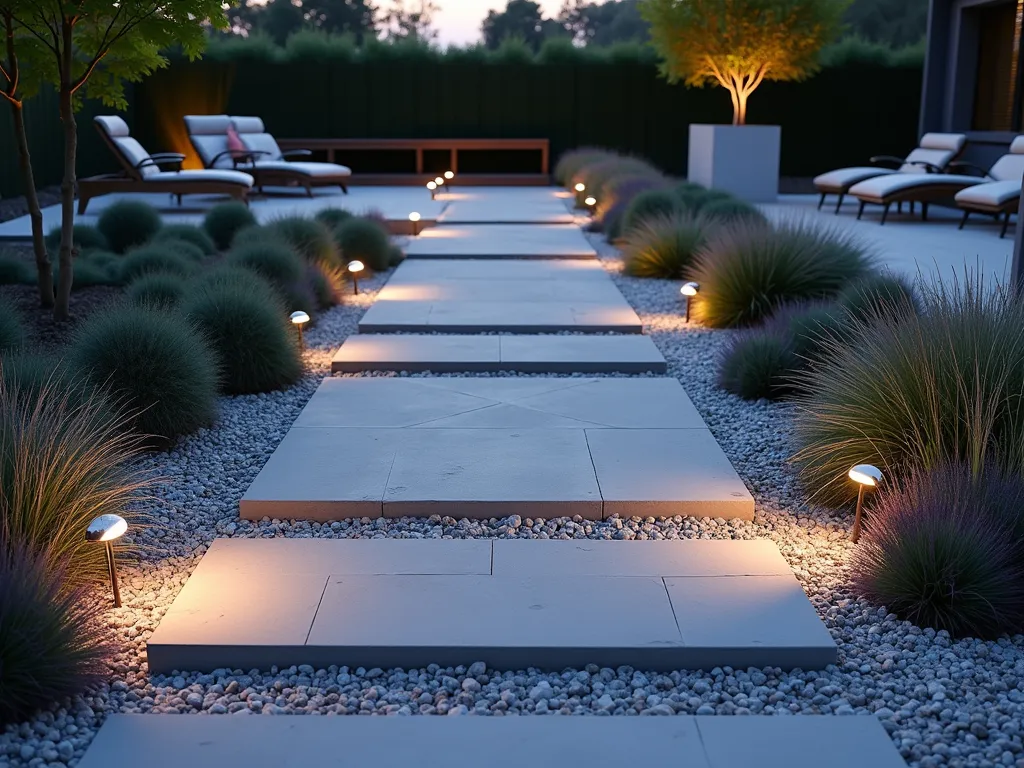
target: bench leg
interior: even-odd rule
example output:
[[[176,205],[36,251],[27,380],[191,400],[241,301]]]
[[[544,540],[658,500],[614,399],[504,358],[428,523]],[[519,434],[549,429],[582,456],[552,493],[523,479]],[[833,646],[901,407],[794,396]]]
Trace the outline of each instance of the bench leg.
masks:
[[[884,225],[892,203],[885,203],[880,223],[882,225]]]
[[[902,203],[900,200],[897,204],[897,212],[898,214],[902,214]]]
[[[835,209],[835,213],[837,216],[840,211],[841,206],[845,196],[845,193],[839,193],[837,203]]]
[[[1007,210],[1004,214],[1002,225],[1000,233],[1000,239],[1003,239],[1008,229],[1010,218],[1010,212]],[[1019,227],[1019,221],[1018,224]]]
[[[819,201],[817,208],[820,211],[825,201],[826,197],[826,193],[821,193]]]
[[[928,209],[929,203],[925,201],[922,201],[922,221],[925,222],[927,221]]]
[[[78,208],[78,215],[82,215],[85,213],[89,200],[90,202],[91,197],[87,195],[83,195],[80,191],[79,195]]]
[[[866,203],[864,201],[860,201],[859,207],[856,219],[860,220],[862,217]]]
[[[967,222],[970,214],[970,211],[965,210],[962,215],[961,219],[958,226],[958,229],[962,230]]]
[[[344,194],[347,195],[348,193],[348,187],[344,183],[340,183],[339,186]]]

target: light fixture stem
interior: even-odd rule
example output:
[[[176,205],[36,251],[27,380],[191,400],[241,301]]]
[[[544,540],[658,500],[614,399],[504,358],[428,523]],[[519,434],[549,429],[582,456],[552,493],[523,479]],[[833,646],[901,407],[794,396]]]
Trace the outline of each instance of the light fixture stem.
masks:
[[[358,278],[353,275],[354,292],[354,296],[359,294],[358,283]]]
[[[117,575],[115,557],[113,547],[111,541],[105,541],[105,548],[109,575],[113,594],[114,606],[119,609],[122,606]]]
[[[686,299],[685,318],[685,322],[688,323],[690,322],[691,297],[687,295]]]
[[[861,483],[858,495],[854,524],[851,536],[851,541],[856,544],[859,540],[861,527],[863,501],[864,495],[864,485]]]
[[[302,323],[296,326],[298,335],[298,339],[300,350],[304,350],[304,343]]]

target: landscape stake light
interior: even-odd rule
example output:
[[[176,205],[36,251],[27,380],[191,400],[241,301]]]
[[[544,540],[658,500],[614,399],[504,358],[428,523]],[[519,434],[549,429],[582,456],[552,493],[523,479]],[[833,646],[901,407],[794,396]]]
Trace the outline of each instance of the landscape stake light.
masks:
[[[688,324],[690,321],[691,298],[699,293],[700,287],[698,283],[691,281],[686,283],[680,288],[680,292],[686,299],[685,320]]]
[[[454,172],[448,169],[443,175],[446,182],[451,189],[451,184],[454,177]]]
[[[364,264],[358,260],[354,260],[348,263],[347,268],[348,271],[352,276],[354,288],[354,294],[358,294],[358,275],[364,268]]]
[[[413,226],[413,235],[418,236],[420,232],[420,223],[421,217],[420,213],[414,211],[410,213],[408,218],[412,222]]]
[[[575,185],[575,190],[577,193],[581,193],[585,191],[586,187],[584,183],[580,182]]]
[[[113,548],[113,541],[119,538],[126,532],[128,527],[127,523],[122,517],[112,514],[105,514],[93,519],[86,529],[86,540],[90,542],[104,542],[108,569],[114,601],[114,606],[118,608],[122,606],[117,576],[116,563]]]
[[[593,214],[594,209],[597,203],[596,197],[591,196],[585,197],[584,204],[587,209],[588,213]]]
[[[290,314],[290,319],[297,330],[298,338],[300,349],[304,349],[303,334],[303,326],[310,321],[310,316],[304,311],[298,310],[300,311],[295,311]]]
[[[427,188],[430,192],[431,198],[432,200],[436,198],[437,185],[435,181],[428,181],[426,185]]]
[[[868,464],[858,464],[849,470],[848,477],[859,484],[859,489],[854,524],[851,536],[851,541],[857,543],[859,539],[862,520],[863,499],[866,488],[876,487],[883,479],[882,472],[875,466]]]

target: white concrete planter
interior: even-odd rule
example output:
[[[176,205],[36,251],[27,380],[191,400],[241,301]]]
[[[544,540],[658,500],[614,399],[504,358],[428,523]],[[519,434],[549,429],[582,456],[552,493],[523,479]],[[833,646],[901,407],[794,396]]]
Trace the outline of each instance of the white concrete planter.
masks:
[[[723,125],[691,124],[689,132],[688,167],[687,179],[710,188],[726,191],[750,202],[770,202],[776,200],[778,192],[780,157],[781,127],[768,125]]]

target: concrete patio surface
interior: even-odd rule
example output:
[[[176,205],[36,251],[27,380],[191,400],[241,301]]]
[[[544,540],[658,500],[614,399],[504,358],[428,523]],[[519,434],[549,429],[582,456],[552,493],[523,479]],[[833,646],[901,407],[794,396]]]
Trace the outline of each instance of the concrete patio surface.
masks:
[[[652,516],[684,515],[752,519],[753,499],[675,378],[620,379],[540,378],[326,378],[241,500],[240,515],[246,519],[272,518],[326,520],[365,516],[428,516],[434,513],[483,519],[518,514],[524,517],[580,516],[600,520],[612,514]]]
[[[596,251],[586,239],[578,226],[571,224],[524,225],[520,224],[458,225],[446,223],[423,230],[418,236],[409,238],[406,247],[406,256],[413,259],[596,259]]]
[[[586,336],[580,335],[372,335],[360,334],[347,338],[332,360],[332,371],[349,373],[374,371],[443,372],[490,372],[509,371],[521,373],[666,373],[667,363],[650,338],[639,334]]]
[[[572,202],[571,194],[557,187],[460,187],[456,186],[452,192],[446,187],[441,197],[448,205],[440,221],[447,225],[452,224],[573,224],[576,217],[568,207]]]
[[[359,322],[360,333],[556,333],[564,331],[595,333],[641,333],[643,324],[598,262],[538,261],[489,262],[478,260],[443,262],[422,262],[407,259],[396,271]]]
[[[153,673],[222,668],[263,668],[296,664],[401,667],[466,664],[478,660],[500,669],[631,665],[643,669],[709,669],[716,666],[818,669],[836,661],[836,646],[773,542],[692,541],[516,541],[394,540],[217,540],[213,543],[147,643],[148,662]]]
[[[450,768],[575,768],[633,768],[640,766],[677,768],[906,768],[902,758],[876,717],[868,716],[647,717],[503,717],[499,718],[403,717],[175,717],[163,715],[113,715],[106,721],[78,768],[109,768],[144,755],[147,768],[222,768],[231,764],[253,768],[296,768],[309,765],[394,767],[435,763]]]

